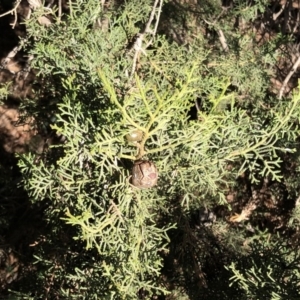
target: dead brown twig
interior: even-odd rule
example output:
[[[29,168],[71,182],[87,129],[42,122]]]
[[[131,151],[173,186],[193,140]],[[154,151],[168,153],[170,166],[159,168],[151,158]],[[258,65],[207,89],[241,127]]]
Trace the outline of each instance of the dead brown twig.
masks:
[[[229,48],[224,34],[222,30],[220,29],[215,30],[217,31],[221,45],[224,51],[227,52],[229,51]],[[225,12],[226,14],[226,9],[223,9],[221,13],[217,16],[213,22],[210,22],[205,19],[203,19],[205,23],[211,26],[216,26],[217,21],[222,17]]]
[[[150,16],[145,28],[138,36],[133,46],[135,52],[133,60],[133,64],[130,77],[132,77],[135,72],[138,59],[141,52],[145,54],[146,55],[145,51],[142,47],[143,41],[145,37],[146,34],[150,34],[153,36],[147,44],[145,48],[146,49],[151,45],[155,37],[162,9],[163,0],[155,0]],[[152,31],[150,28],[156,13],[158,7],[156,22]]]
[[[239,223],[243,221],[248,220],[252,214],[256,209],[259,203],[259,192],[257,191],[253,190],[252,192],[252,196],[248,201],[248,202],[242,210],[240,214],[236,213],[232,216],[229,219],[230,222],[235,223]],[[260,192],[262,192],[266,187],[268,181],[266,179],[264,182],[264,185],[261,191]]]
[[[0,18],[7,15],[12,14],[14,14],[15,17],[14,22],[12,25],[12,28],[14,28],[17,22],[18,17],[17,16],[17,9],[21,2],[21,0],[17,0],[15,3],[15,6],[10,10],[0,15]]]
[[[7,66],[16,55],[22,48],[26,40],[20,40],[19,44],[10,51],[5,58],[3,58],[0,65],[0,69],[7,69]],[[14,72],[10,71],[10,72],[14,74]]]
[[[279,92],[278,98],[281,99],[285,90],[286,87],[289,81],[292,76],[296,71],[300,63],[300,54],[298,54],[298,58],[294,64],[292,68],[288,74],[283,82]]]

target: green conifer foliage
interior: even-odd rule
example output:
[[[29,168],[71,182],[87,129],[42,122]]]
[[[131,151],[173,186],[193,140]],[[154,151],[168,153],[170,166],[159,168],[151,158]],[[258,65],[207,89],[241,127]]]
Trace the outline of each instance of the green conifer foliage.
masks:
[[[196,299],[213,294],[222,299],[232,299],[235,292],[243,299],[259,297],[260,289],[257,282],[269,276],[268,284],[276,281],[278,269],[271,270],[272,260],[261,268],[260,250],[245,248],[242,242],[251,235],[246,229],[231,228],[227,219],[219,220],[210,228],[192,224],[193,215],[203,208],[230,207],[226,199],[227,192],[236,187],[236,179],[241,175],[249,177],[249,182],[258,184],[264,177],[274,181],[282,181],[282,158],[295,152],[300,110],[300,92],[295,92],[291,98],[280,101],[268,94],[267,85],[274,60],[269,48],[261,48],[253,44],[253,38],[241,31],[233,31],[232,16],[237,15],[250,22],[258,13],[264,13],[267,1],[257,1],[246,14],[242,1],[234,1],[237,5],[220,21],[216,20],[222,9],[219,1],[205,1],[198,14],[194,11],[180,15],[185,21],[192,15],[189,31],[183,43],[175,43],[164,26],[179,25],[175,1],[115,1],[108,7],[101,6],[98,0],[69,1],[69,11],[60,17],[53,11],[53,23],[49,26],[41,26],[36,19],[47,12],[41,6],[26,23],[27,35],[26,48],[33,57],[32,66],[38,73],[39,86],[35,92],[39,102],[25,101],[21,106],[36,117],[38,124],[47,124],[64,140],[51,146],[40,154],[31,152],[19,156],[22,181],[32,203],[45,203],[44,217],[49,229],[45,241],[35,248],[36,281],[18,286],[19,292],[36,298],[63,299],[148,299],[169,294]],[[149,160],[157,166],[158,182],[156,186],[148,189],[134,187],[131,180],[133,163],[139,159]],[[212,32],[221,28],[228,39],[229,53],[217,45],[211,34],[195,30],[207,21]],[[141,141],[135,143],[127,140],[126,136],[134,130],[142,133]],[[278,299],[290,293],[279,293],[276,287],[263,294]],[[205,278],[204,271],[211,268],[221,282],[218,291],[212,274]],[[291,274],[280,273],[280,284],[284,285],[285,276],[290,276],[288,282],[294,282],[299,273]],[[168,274],[168,266],[174,271],[174,286],[160,274]],[[191,109],[197,109],[197,116],[191,119]],[[284,257],[288,248],[280,248]],[[203,12],[209,12],[205,20]],[[234,285],[229,287],[230,277]],[[186,280],[190,273],[191,281]]]

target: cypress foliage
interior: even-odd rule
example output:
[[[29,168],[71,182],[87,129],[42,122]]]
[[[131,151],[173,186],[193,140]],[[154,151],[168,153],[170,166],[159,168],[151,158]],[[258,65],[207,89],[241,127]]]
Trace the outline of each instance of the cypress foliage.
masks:
[[[63,14],[39,5],[26,22],[26,36],[23,47],[32,56],[31,67],[37,71],[34,99],[23,99],[20,109],[36,119],[37,130],[55,135],[56,142],[44,144],[41,152],[29,144],[30,152],[17,155],[21,180],[18,184],[25,190],[31,206],[40,208],[43,230],[19,279],[10,286],[9,296],[16,295],[27,299],[207,299],[213,296],[217,299],[299,299],[298,247],[296,243],[299,209],[295,200],[298,195],[296,177],[287,175],[293,164],[294,174],[298,174],[298,127],[300,111],[300,93],[296,88],[292,96],[279,99],[269,88],[271,76],[274,72],[280,47],[287,44],[286,38],[279,35],[268,44],[260,45],[249,29],[260,16],[267,16],[269,12],[268,1],[232,1],[232,8],[226,8],[218,1],[203,1],[203,5],[173,1],[112,1],[104,5],[97,0],[77,0],[68,3],[68,10]],[[132,168],[135,160],[146,160],[154,163],[158,171],[158,184],[152,188],[140,189],[131,184]],[[267,189],[274,202],[283,204],[281,213],[286,219],[276,219],[283,224],[281,231],[271,224],[262,224],[267,218],[263,191]],[[131,132],[141,134],[140,141],[127,140]],[[41,25],[41,16],[52,21],[46,26]],[[7,87],[0,90],[3,99],[7,94]],[[233,17],[245,27],[235,24]],[[238,201],[230,202],[232,194]],[[293,203],[287,209],[288,200]],[[1,184],[6,183],[2,175]]]

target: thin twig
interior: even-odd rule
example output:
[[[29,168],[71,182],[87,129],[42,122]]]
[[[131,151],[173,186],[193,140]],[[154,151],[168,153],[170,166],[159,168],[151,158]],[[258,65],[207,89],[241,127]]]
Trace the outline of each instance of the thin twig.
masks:
[[[160,19],[160,15],[162,10],[163,0],[160,0],[160,4],[158,10],[156,21],[156,23],[154,27],[154,30],[150,33],[152,33],[152,39],[150,39],[150,40],[147,44],[146,49],[151,45],[155,37],[157,30]]]
[[[284,35],[287,31],[287,27],[289,27],[289,22],[291,15],[290,13],[292,9],[292,1],[288,1],[288,5],[285,6],[285,8],[288,8],[284,10],[284,19],[282,31]]]
[[[155,2],[152,9],[149,20],[148,21],[146,25],[145,29],[143,33],[149,33],[150,31],[150,27],[155,15],[155,10],[158,4],[158,1],[162,2],[162,0],[155,0]]]
[[[278,98],[281,99],[283,95],[285,89],[289,81],[292,76],[296,71],[300,63],[300,54],[298,58],[296,61],[293,66],[291,70],[286,77],[282,84],[282,87],[280,89]]]
[[[229,48],[226,39],[222,30],[220,29],[218,29],[217,32],[218,33],[220,42],[224,51],[227,52],[229,51]],[[213,22],[210,22],[205,19],[203,19],[205,23],[211,26],[215,26],[217,21],[218,21],[221,16],[223,15],[226,10],[222,10],[222,11]]]
[[[196,98],[195,103],[195,104],[197,112],[200,112],[201,110],[198,100]]]
[[[146,53],[142,46],[144,38],[147,33],[151,33],[152,34],[152,38],[146,46],[145,49],[152,43],[157,29],[160,16],[163,2],[163,0],[155,0],[149,19],[146,25],[144,30],[138,35],[135,42],[133,46],[135,52],[133,60],[133,64],[130,77],[132,77],[135,72],[136,68],[137,61],[141,52],[143,52],[146,56]],[[159,8],[156,22],[155,27],[153,31],[150,30],[151,25],[155,16],[155,12],[158,5],[159,2]]]
[[[73,1],[69,0],[69,5],[70,15],[72,19],[73,17],[73,13],[72,2]]]
[[[14,22],[12,25],[13,30],[17,22],[17,9],[21,2],[21,0],[17,0],[15,5],[13,9],[12,9],[7,12],[0,15],[0,18],[6,15],[10,14],[14,14],[15,17]]]
[[[24,80],[24,82],[27,78],[31,70],[31,62],[33,59],[34,58],[33,55],[29,55],[31,56],[28,56],[25,66],[22,71],[22,76]]]
[[[16,14],[16,11],[21,2],[21,0],[17,0],[15,5],[13,9],[10,10],[5,13],[1,14],[0,17],[2,17],[6,15],[14,13]]]
[[[215,18],[213,22],[210,22],[205,19],[203,19],[205,23],[209,24],[207,25],[215,26],[217,21],[222,17],[225,12],[227,12],[228,9],[223,7],[221,13]]]
[[[274,13],[273,14],[273,21],[277,21],[275,20],[281,15],[285,8],[285,4],[283,5],[282,5],[280,10],[278,11],[280,12]]]
[[[51,8],[53,6],[54,0],[49,0],[49,2],[46,6],[47,8]]]
[[[9,24],[13,27],[11,28],[14,29],[17,23],[18,17],[17,18],[17,13],[15,13],[14,22],[11,24]]]
[[[22,48],[23,46],[23,42],[21,39],[21,42],[17,45],[19,46],[14,47],[1,62],[0,69],[7,69],[7,66],[10,62]],[[11,73],[13,72],[11,71],[10,71]]]
[[[300,12],[298,9],[297,14],[297,16],[294,27],[292,31],[294,33],[296,33],[298,29],[299,25],[300,16]]]
[[[225,37],[222,30],[220,29],[219,28],[218,33],[220,42],[224,51],[227,52],[229,51],[229,48]]]
[[[58,20],[61,20],[62,10],[62,0],[59,0],[58,3]]]

